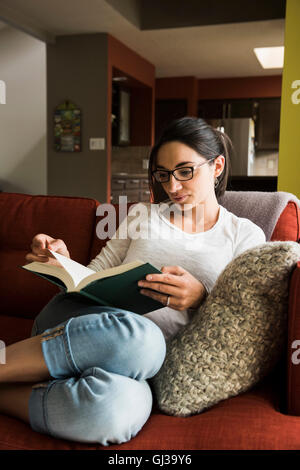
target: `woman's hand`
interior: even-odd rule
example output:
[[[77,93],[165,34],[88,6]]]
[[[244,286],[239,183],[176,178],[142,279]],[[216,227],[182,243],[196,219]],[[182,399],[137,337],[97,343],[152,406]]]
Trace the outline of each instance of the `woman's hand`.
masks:
[[[188,272],[180,266],[166,266],[161,269],[162,274],[151,274],[146,276],[146,280],[139,281],[138,285],[144,288],[140,292],[145,295],[157,300],[163,304],[180,311],[190,308],[197,309],[206,296],[207,293],[204,285]],[[153,289],[158,292],[151,291],[147,289]]]
[[[55,239],[45,234],[38,234],[32,239],[31,249],[32,251],[25,256],[26,260],[30,262],[37,261],[59,266],[61,266],[60,264],[53,256],[49,251],[49,249],[53,251],[63,255],[69,258],[71,257],[64,242],[60,239]]]

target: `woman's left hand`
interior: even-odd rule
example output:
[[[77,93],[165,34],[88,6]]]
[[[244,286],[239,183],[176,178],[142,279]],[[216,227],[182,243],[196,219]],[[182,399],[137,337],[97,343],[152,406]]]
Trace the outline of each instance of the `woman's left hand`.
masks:
[[[166,266],[161,268],[162,274],[150,274],[146,276],[146,280],[142,280],[138,282],[139,286],[144,288],[139,292],[160,302],[164,305],[180,311],[190,308],[198,308],[206,295],[206,290],[203,284],[182,267],[178,266]],[[154,289],[154,291],[149,290],[147,289]]]

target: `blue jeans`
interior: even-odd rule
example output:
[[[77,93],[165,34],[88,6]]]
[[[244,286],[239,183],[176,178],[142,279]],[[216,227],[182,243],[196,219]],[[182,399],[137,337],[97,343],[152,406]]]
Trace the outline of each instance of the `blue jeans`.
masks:
[[[141,429],[149,417],[152,409],[152,393],[147,380],[155,375],[162,366],[166,352],[165,339],[159,327],[149,319],[137,314],[120,309],[98,306],[76,294],[60,293],[53,297],[36,318],[32,330],[31,336],[42,334],[41,342],[43,355],[52,380],[34,385],[29,400],[29,421],[33,430],[59,438],[88,443],[99,443],[106,446],[110,444],[121,444],[133,438]]]

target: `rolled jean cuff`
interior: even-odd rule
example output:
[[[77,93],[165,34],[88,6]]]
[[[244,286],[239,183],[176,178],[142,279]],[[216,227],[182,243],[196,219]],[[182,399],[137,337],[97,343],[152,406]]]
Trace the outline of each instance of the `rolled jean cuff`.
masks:
[[[48,426],[46,412],[46,408],[45,404],[47,397],[49,391],[54,382],[49,382],[47,383],[43,383],[33,386],[29,399],[29,406],[28,404],[29,412],[29,420],[31,428],[35,431],[44,434],[50,434]]]
[[[65,378],[80,374],[81,372],[77,367],[74,361],[69,341],[69,336],[68,331],[70,322],[73,320],[71,319],[53,328],[47,329],[42,335],[41,342],[42,350],[45,362],[47,366],[50,376],[56,379]]]

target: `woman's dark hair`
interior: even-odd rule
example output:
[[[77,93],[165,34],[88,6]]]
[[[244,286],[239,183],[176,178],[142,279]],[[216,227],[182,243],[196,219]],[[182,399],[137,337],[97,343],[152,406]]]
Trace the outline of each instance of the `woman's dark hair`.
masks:
[[[169,198],[163,189],[162,184],[157,182],[152,176],[152,172],[156,167],[157,154],[160,148],[167,143],[176,141],[185,144],[207,160],[223,155],[225,159],[225,164],[222,174],[218,177],[219,183],[215,190],[216,197],[219,198],[225,193],[230,167],[230,160],[229,151],[232,146],[232,142],[226,134],[214,128],[208,124],[202,118],[188,117],[173,120],[163,131],[159,139],[151,150],[149,160],[148,178],[151,196],[153,203],[159,203]],[[212,165],[214,160],[212,160],[208,165]]]

